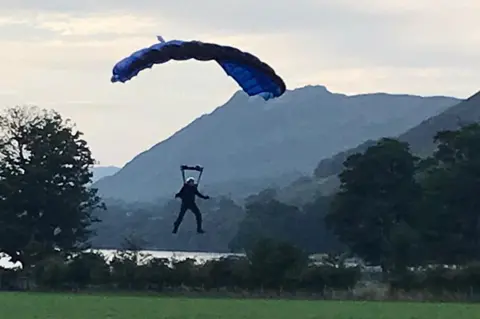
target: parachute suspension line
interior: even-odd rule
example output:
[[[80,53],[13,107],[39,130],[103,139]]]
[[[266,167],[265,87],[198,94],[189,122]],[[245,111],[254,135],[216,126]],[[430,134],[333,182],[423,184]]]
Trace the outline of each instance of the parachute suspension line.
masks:
[[[204,168],[198,165],[196,166],[181,165],[180,169],[182,174],[182,178],[184,183],[186,182],[185,172],[186,170],[193,171],[197,171],[199,174],[197,180],[197,185],[199,185],[204,169]]]

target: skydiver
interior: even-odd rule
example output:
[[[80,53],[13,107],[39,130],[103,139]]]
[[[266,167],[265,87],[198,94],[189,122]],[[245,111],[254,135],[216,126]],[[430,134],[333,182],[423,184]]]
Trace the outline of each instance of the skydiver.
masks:
[[[200,211],[198,207],[195,202],[195,197],[197,196],[203,199],[207,199],[211,198],[202,194],[198,191],[198,186],[195,182],[195,180],[193,177],[189,177],[184,184],[179,192],[175,196],[175,198],[181,198],[182,202],[180,211],[178,217],[174,223],[173,234],[177,233],[179,227],[183,220],[185,214],[188,209],[195,215],[197,227],[197,233],[203,234],[205,232],[202,228],[202,216]]]

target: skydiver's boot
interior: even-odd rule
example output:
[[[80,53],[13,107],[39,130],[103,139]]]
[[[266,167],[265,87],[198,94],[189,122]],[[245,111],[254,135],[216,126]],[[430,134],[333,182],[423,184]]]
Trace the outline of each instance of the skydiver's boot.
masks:
[[[203,229],[201,221],[201,217],[200,219],[200,223],[197,224],[197,233],[200,234],[204,234],[205,232]]]

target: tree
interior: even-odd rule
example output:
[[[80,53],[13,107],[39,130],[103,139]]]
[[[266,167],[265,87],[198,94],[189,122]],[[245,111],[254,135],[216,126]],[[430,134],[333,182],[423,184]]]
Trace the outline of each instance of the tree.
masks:
[[[285,288],[290,289],[300,281],[301,274],[308,265],[308,255],[303,251],[295,246],[283,241],[277,241],[273,239],[263,238],[259,238],[255,243],[247,252],[247,257],[250,262],[251,276],[252,281],[263,288]]]
[[[296,243],[296,230],[300,231],[301,227],[301,211],[295,206],[285,204],[275,199],[260,199],[253,201],[253,200],[246,204],[245,211],[246,209],[245,217],[240,223],[238,231],[229,244],[231,250],[237,251],[251,248],[260,238],[266,238],[278,240],[291,243]]]
[[[410,153],[408,144],[402,143],[394,139],[384,138],[375,145],[371,147],[363,154],[355,154],[348,157],[344,164],[344,170],[339,176],[341,184],[339,192],[335,195],[332,203],[331,210],[326,217],[326,224],[352,252],[372,264],[381,265],[384,272],[403,269],[414,260],[414,255],[416,239],[415,222],[415,210],[421,195],[421,189],[415,178],[417,158]]]
[[[469,124],[455,131],[444,131],[437,133],[434,140],[437,144],[437,148],[433,155],[424,161],[423,175],[424,175],[422,186],[424,191],[423,214],[429,216],[424,220],[429,221],[422,225],[424,240],[427,244],[430,259],[435,262],[459,264],[478,259],[480,246],[480,198],[477,193],[480,186],[480,124]]]
[[[90,285],[102,285],[107,284],[110,277],[110,266],[106,261],[102,254],[94,252],[82,252],[70,260],[67,264],[67,280],[78,288],[84,288]]]
[[[332,200],[332,196],[324,196],[320,194],[316,196],[314,200],[303,207],[302,212],[304,213],[299,216],[301,228],[297,229],[294,233],[294,235],[298,240],[298,245],[304,250],[310,253],[335,253],[344,252],[345,248],[339,241],[332,231],[326,227],[325,218],[329,211]]]
[[[92,177],[91,168],[95,163],[86,141],[81,138],[82,134],[67,120],[63,120],[58,113],[33,107],[16,107],[7,110],[0,118],[0,251],[10,256],[13,261],[20,261],[25,266],[56,252],[66,252],[77,251],[88,247],[87,243],[91,233],[90,226],[98,220],[92,216],[93,209],[104,208],[96,189],[87,187]]]
[[[267,238],[282,241],[299,247],[308,253],[323,253],[336,251],[340,246],[337,239],[333,235],[325,226],[324,218],[328,210],[331,198],[319,195],[311,202],[300,208],[293,205],[284,203],[269,197],[264,197],[257,195],[257,197],[252,197],[245,207],[246,211],[245,217],[239,224],[238,230],[232,239],[229,244],[229,248],[234,251],[241,251],[249,248],[253,245],[261,238]]]

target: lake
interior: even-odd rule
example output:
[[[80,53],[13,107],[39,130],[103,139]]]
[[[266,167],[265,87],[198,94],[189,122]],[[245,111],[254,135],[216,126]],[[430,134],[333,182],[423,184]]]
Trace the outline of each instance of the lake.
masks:
[[[243,254],[221,253],[192,252],[165,251],[156,251],[146,250],[141,252],[150,255],[155,258],[162,258],[182,260],[184,259],[191,258],[196,260],[200,263],[210,260],[228,256],[244,256]],[[21,264],[19,263],[16,264],[9,262],[7,258],[0,255],[0,267],[7,268],[17,267]],[[117,251],[113,250],[99,249],[101,250],[93,250],[104,254],[109,261]]]
[[[244,254],[224,253],[191,252],[173,251],[164,251],[142,250],[141,252],[150,256],[153,258],[165,258],[170,260],[174,259],[179,260],[183,260],[188,258],[195,259],[199,263],[203,263],[209,260],[217,259],[229,256],[245,256]],[[20,266],[20,263],[13,264],[0,254],[0,267],[7,268],[11,268]],[[99,249],[92,251],[99,252],[105,256],[107,260],[111,260],[118,250]],[[346,267],[354,267],[363,263],[355,258],[346,259]],[[313,263],[318,264],[322,264],[321,260],[324,254],[317,254],[309,256]],[[373,271],[380,271],[379,266],[364,267]]]

